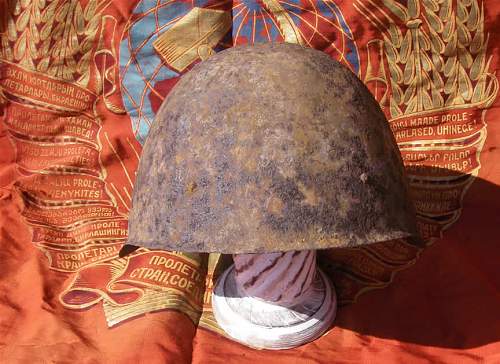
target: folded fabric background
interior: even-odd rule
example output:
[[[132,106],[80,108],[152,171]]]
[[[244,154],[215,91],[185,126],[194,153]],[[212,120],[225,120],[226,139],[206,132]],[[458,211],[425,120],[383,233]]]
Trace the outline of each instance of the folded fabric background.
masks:
[[[500,204],[500,132],[498,104],[499,4],[492,0],[324,0],[164,1],[68,0],[27,1],[7,0],[0,4],[0,333],[0,363],[77,362],[102,363],[275,362],[281,359],[291,363],[384,363],[391,362],[500,363],[500,276],[498,272]],[[261,42],[290,42],[320,49],[344,64],[368,86],[386,114],[406,166],[424,243],[396,240],[357,249],[339,249],[320,252],[320,265],[334,279],[342,305],[334,328],[314,343],[283,352],[255,351],[225,339],[211,315],[210,294],[213,283],[229,262],[229,256],[186,254],[139,249],[124,257],[117,255],[127,238],[127,221],[136,170],[144,142],[159,106],[180,77],[199,62],[228,47]]]

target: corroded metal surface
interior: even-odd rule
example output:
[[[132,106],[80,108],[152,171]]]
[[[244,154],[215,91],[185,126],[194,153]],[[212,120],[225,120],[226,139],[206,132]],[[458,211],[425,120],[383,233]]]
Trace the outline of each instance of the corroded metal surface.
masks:
[[[400,155],[387,122],[376,101],[355,75],[322,52],[289,44],[266,44],[252,47],[236,47],[219,53],[195,67],[181,79],[162,105],[147,140],[138,171],[130,219],[129,244],[181,251],[237,253],[248,252],[266,252],[356,246],[415,234],[414,210],[408,198]]]

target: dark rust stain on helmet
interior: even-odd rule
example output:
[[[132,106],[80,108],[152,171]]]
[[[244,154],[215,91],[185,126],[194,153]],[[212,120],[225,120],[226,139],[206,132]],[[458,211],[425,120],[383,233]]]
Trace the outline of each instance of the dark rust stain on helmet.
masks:
[[[348,70],[322,52],[289,44],[265,44],[249,47],[236,47],[219,53],[196,66],[178,82],[161,107],[146,143],[138,172],[130,218],[129,244],[180,251],[236,253],[264,252],[357,246],[416,234],[414,210],[409,199],[398,149],[387,122],[377,103],[363,84]]]

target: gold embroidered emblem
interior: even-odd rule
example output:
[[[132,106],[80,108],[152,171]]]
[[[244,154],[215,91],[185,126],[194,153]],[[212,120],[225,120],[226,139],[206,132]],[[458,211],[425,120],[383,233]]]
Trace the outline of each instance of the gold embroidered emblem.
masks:
[[[263,0],[263,4],[276,19],[283,37],[284,41],[288,43],[295,43],[299,44],[304,45],[303,39],[299,30],[292,19],[288,13],[283,7],[281,3],[277,0]]]
[[[479,158],[486,136],[486,109],[491,106],[498,93],[498,80],[489,70],[492,57],[487,54],[488,36],[484,29],[484,8],[479,0],[430,0],[426,1],[408,0],[407,7],[393,0],[382,0],[380,4],[369,1],[357,0],[353,6],[381,33],[381,39],[374,39],[367,43],[368,64],[364,81],[370,87],[389,117],[389,123],[400,148],[410,182],[410,186],[417,210],[421,234],[429,242],[442,235],[442,231],[456,221],[460,215],[464,195],[478,173],[480,166]]]
[[[154,48],[165,62],[176,71],[181,72],[198,59],[204,60],[214,53],[212,48],[217,45],[222,38],[228,31],[232,25],[230,12],[219,10],[204,9],[195,7],[170,28],[159,36],[153,43]]]

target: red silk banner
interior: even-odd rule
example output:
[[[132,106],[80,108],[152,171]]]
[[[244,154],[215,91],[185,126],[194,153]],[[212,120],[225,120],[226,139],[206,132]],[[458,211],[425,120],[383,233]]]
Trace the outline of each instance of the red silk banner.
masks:
[[[7,0],[0,3],[0,363],[66,362],[125,363],[287,362],[454,363],[500,363],[499,277],[497,260],[500,193],[500,131],[498,101],[499,4],[492,0],[394,0],[234,1],[136,0],[128,2],[112,0],[25,1]],[[211,294],[215,281],[231,263],[231,256],[190,254],[139,249],[123,257],[119,253],[127,239],[132,192],[141,151],[159,107],[179,79],[197,64],[228,47],[263,42],[288,42],[319,49],[346,66],[366,84],[384,111],[401,152],[424,243],[395,240],[352,249],[331,249],[318,253],[320,267],[334,282],[341,307],[333,329],[313,343],[282,352],[257,351],[230,341],[219,328],[211,311]]]

